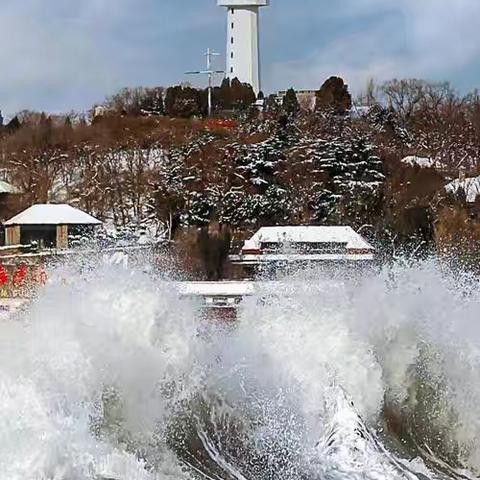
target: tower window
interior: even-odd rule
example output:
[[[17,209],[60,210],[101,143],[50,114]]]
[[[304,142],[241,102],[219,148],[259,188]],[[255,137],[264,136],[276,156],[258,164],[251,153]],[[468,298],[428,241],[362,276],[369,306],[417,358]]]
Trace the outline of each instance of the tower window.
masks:
[[[235,43],[234,42],[234,38],[232,35],[231,40],[231,44]]]
[[[232,22],[231,25],[231,29],[234,29],[234,22]]]
[[[234,56],[233,50],[230,55],[233,60]]]
[[[235,68],[231,67],[230,72],[231,73],[233,73],[234,69]]]
[[[230,10],[232,15],[233,14],[235,13],[235,9],[231,8],[233,9]]]

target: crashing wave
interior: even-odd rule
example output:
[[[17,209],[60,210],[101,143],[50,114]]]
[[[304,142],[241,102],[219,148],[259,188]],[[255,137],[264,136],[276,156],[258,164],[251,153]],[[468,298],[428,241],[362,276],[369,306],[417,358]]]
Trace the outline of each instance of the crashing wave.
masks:
[[[322,273],[303,273],[242,303],[236,328],[204,324],[200,305],[179,295],[172,282],[159,282],[149,274],[127,270],[125,266],[112,265],[74,270],[77,282],[53,282],[22,314],[0,322],[0,480],[132,480],[187,479],[239,480],[446,479],[474,478],[480,467],[480,332],[476,326],[480,310],[480,290],[477,278],[444,271],[435,261],[412,267],[396,266],[360,279],[336,276],[330,287]],[[324,282],[325,288],[307,288],[310,282]]]

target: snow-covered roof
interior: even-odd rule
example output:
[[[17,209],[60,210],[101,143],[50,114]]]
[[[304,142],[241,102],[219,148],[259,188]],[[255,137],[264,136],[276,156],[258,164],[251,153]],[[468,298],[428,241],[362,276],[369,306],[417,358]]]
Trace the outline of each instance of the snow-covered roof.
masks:
[[[343,288],[343,283],[329,279],[324,281],[317,279],[314,283],[290,280],[288,282],[272,281],[235,281],[199,282],[179,282],[175,284],[177,290],[182,296],[227,297],[241,297],[268,294],[277,294],[281,295],[300,291],[311,292],[312,289],[320,291],[326,289]]]
[[[258,6],[262,7],[263,6],[269,6],[269,4],[270,0],[218,0],[217,2],[218,6],[233,7],[241,7],[246,6],[244,7]]]
[[[178,283],[178,291],[183,295],[208,296],[244,296],[253,295],[255,285],[253,282],[237,281],[228,281],[226,282],[184,282]]]
[[[463,179],[457,179],[451,182],[445,186],[445,190],[449,193],[453,194],[457,194],[461,189],[465,192],[466,198],[467,203],[474,203],[480,194],[480,176],[476,177],[471,177]]]
[[[354,231],[351,227],[345,226],[279,226],[275,227],[261,227],[254,236],[245,242],[244,249],[259,249],[262,243],[341,243],[346,244],[346,249],[359,250],[374,250],[374,247],[367,242],[363,237]]]
[[[15,194],[19,193],[19,190],[15,187],[7,182],[3,181],[0,181],[0,194]]]
[[[18,225],[99,225],[103,223],[88,214],[67,204],[38,204],[32,206],[5,222],[5,226]]]

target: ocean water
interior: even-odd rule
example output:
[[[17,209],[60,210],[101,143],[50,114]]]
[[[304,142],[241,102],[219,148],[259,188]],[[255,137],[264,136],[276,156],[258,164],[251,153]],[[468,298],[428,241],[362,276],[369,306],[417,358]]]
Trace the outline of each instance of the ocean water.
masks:
[[[398,264],[359,277],[342,272],[303,271],[264,287],[241,304],[236,324],[206,321],[196,300],[179,297],[175,283],[124,265],[98,265],[62,267],[51,273],[49,286],[21,312],[0,321],[0,480],[178,480],[189,479],[244,480],[428,479],[475,478],[480,471],[480,282],[475,276],[447,271],[435,259],[413,265]]]

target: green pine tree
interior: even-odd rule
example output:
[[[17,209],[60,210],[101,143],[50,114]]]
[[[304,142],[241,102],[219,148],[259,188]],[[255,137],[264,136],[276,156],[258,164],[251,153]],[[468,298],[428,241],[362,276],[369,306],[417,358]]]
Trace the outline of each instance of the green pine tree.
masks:
[[[289,88],[291,89],[288,89],[283,100],[283,108],[285,112],[289,115],[294,115],[299,112],[300,107],[296,94],[295,90],[293,88]]]

